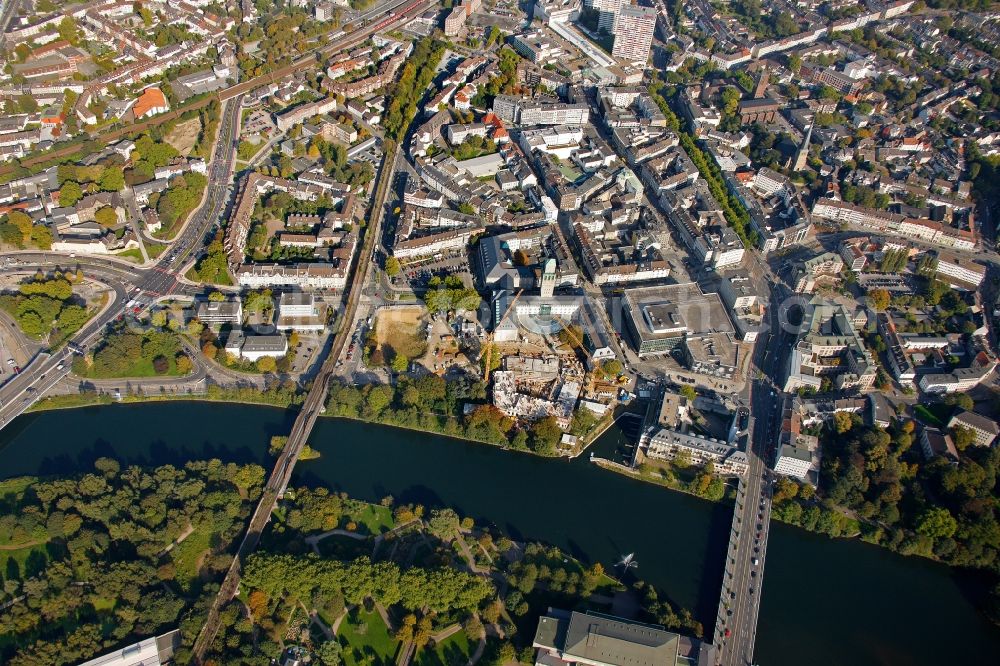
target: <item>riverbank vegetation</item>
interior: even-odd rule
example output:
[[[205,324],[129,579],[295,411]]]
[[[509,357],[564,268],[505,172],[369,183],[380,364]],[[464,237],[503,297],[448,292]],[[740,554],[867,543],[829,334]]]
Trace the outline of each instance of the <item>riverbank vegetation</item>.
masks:
[[[396,385],[373,384],[357,387],[341,383],[332,384],[326,414],[426,431],[548,456],[554,456],[563,433],[553,416],[522,426],[494,406],[485,403],[486,389],[483,382],[468,375],[447,381],[435,374],[417,378],[401,377]],[[584,436],[596,426],[597,420],[587,415],[575,415],[570,426],[571,433],[579,437]]]
[[[261,466],[225,464],[217,460],[190,462],[181,467],[169,465],[146,469],[134,466],[123,469],[113,458],[99,458],[89,473],[50,479],[12,479],[0,483],[0,573],[2,580],[0,603],[11,602],[0,614],[0,662],[13,666],[41,664],[58,665],[75,663],[179,626],[184,644],[178,657],[180,664],[203,621],[202,605],[215,594],[217,580],[230,563],[229,549],[239,534],[265,479]]]
[[[165,401],[197,401],[253,404],[283,408],[301,405],[305,395],[292,388],[282,385],[273,386],[263,390],[253,387],[232,387],[209,384],[203,392],[153,393],[128,393],[123,391],[120,399],[108,393],[91,390],[85,390],[75,394],[47,396],[34,403],[28,411],[46,411],[112,404],[113,402],[134,403]]]
[[[86,300],[74,290],[74,284],[78,284],[80,280],[78,275],[57,273],[47,277],[37,276],[20,283],[17,293],[5,293],[0,296],[0,307],[12,316],[24,334],[33,339],[46,340],[50,347],[56,347],[76,333],[92,316],[93,312],[88,309]]]
[[[957,463],[940,456],[927,461],[915,442],[913,421],[896,421],[888,430],[864,425],[858,415],[844,415],[823,426],[819,435],[823,452],[819,491],[784,478],[775,488],[773,515],[780,520],[834,536],[860,535],[862,539],[905,555],[919,555],[959,567],[981,569],[1000,575],[1000,528],[997,479],[1000,468],[1000,448],[972,446],[964,433],[955,433],[962,445]]]

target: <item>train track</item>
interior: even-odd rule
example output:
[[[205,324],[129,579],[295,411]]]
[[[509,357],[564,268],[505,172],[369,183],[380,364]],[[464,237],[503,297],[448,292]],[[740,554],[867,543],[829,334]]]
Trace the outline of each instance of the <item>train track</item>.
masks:
[[[236,595],[241,577],[243,561],[254,551],[276,505],[288,484],[299,456],[325,403],[337,360],[342,354],[357,314],[381,229],[386,198],[390,189],[398,146],[393,142],[389,151],[383,155],[383,162],[369,212],[370,223],[366,228],[363,241],[345,294],[346,304],[340,325],[327,356],[322,365],[292,427],[287,443],[272,470],[236,555],[209,611],[209,615],[193,647],[192,663],[201,664],[205,654],[218,632],[221,609]],[[437,0],[427,0],[409,4],[405,10],[373,26],[374,31],[381,30],[409,16],[413,11],[424,11],[435,4]]]

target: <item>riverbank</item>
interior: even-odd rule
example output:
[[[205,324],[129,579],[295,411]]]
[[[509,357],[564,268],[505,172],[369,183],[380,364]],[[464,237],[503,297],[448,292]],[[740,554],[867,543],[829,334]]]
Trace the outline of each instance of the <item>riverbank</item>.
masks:
[[[589,461],[601,468],[633,479],[665,488],[669,490],[686,494],[709,502],[731,504],[734,495],[726,494],[719,496],[704,494],[699,494],[696,490],[679,485],[676,481],[673,483],[663,476],[656,477],[651,474],[644,474],[625,465],[603,458],[592,456]],[[727,483],[724,488],[729,488]],[[714,477],[720,479],[724,477]]]
[[[479,406],[488,414],[483,420],[488,434],[496,434],[501,438],[481,436],[476,429],[476,415],[472,414],[465,424],[460,416],[431,411],[411,412],[386,406],[374,416],[365,416],[360,409],[350,410],[337,400],[337,394],[333,393],[321,416],[338,418],[392,427],[533,454],[546,458],[560,457],[575,458],[581,454],[613,425],[616,417],[610,409],[599,419],[595,416],[587,424],[587,430],[578,436],[577,443],[569,447],[555,446],[550,449],[535,450],[527,444],[528,438],[506,437],[513,425],[513,421],[502,431],[496,424],[502,415],[488,404]],[[26,411],[39,412],[107,405],[115,403],[176,402],[220,402],[290,408],[300,405],[304,396],[299,392],[281,389],[270,389],[263,391],[247,388],[229,388],[209,385],[202,393],[184,392],[152,394],[124,393],[117,397],[105,392],[89,391],[73,394],[45,397],[34,404]],[[354,390],[342,384],[335,384],[332,390]],[[497,431],[489,430],[496,425]],[[126,386],[129,380],[122,380]]]
[[[123,395],[120,401],[107,394],[88,393],[44,398],[29,411],[38,412],[111,405],[117,402],[131,404],[176,402],[233,404],[291,409],[300,403],[291,392],[256,391],[248,389],[225,389],[211,385],[205,394],[155,395]],[[913,550],[903,551],[873,537],[862,526],[873,526],[815,502],[799,510],[796,518],[787,515],[787,505],[800,502],[790,499],[786,502],[778,501],[772,519],[805,532],[840,540],[860,542],[906,557],[915,557],[949,567],[932,552]],[[424,427],[420,425],[399,423],[384,419],[375,419],[326,412],[320,415],[327,420],[339,420],[386,428],[416,435],[426,435],[464,444],[485,445],[489,448],[526,454],[541,459],[575,459],[578,455],[543,454],[527,448],[518,449],[511,446],[473,437],[463,433],[457,418],[439,414],[426,415],[438,419],[449,419],[455,422],[455,431]],[[701,493],[694,489],[698,476],[694,475],[686,483],[677,479],[671,480],[655,473],[645,473],[597,456],[592,456],[588,462],[605,471],[721,506],[731,508],[731,493],[725,492],[729,487],[720,476],[712,475],[712,482],[719,482],[714,491]],[[601,429],[597,423],[591,430],[595,439],[616,425],[613,421]],[[588,441],[584,450],[594,443]]]
[[[515,455],[492,446],[470,446],[441,437],[342,419],[321,419],[309,443],[324,455],[296,469],[291,485],[327,488],[375,504],[390,495],[398,502],[451,508],[483,525],[495,525],[519,541],[544,541],[589,565],[600,561],[609,572],[626,553],[634,553],[641,578],[670,593],[672,603],[689,608],[708,629],[715,618],[732,514],[730,507],[606,472],[582,457],[572,460]],[[778,523],[772,526],[762,596],[756,660],[771,666],[798,666],[804,653],[818,666],[880,666],[899,663],[926,666],[955,662],[984,663],[1000,652],[1000,632],[977,613],[972,603],[985,590],[980,579],[921,558],[905,558],[850,538],[835,540]],[[227,462],[274,465],[266,450],[272,435],[288,435],[295,411],[234,404],[166,401],[155,404],[116,405],[23,416],[0,431],[0,477],[61,474],[91,469],[99,457],[116,457],[122,466],[172,464],[215,458]],[[593,444],[595,455],[608,457],[632,440],[617,427]]]
[[[116,403],[135,404],[159,402],[193,402],[226,403],[284,408],[292,408],[302,403],[303,395],[289,391],[263,391],[247,388],[228,388],[209,385],[204,393],[122,394],[121,398],[117,398],[108,393],[89,391],[73,394],[51,396],[43,398],[34,404],[26,411],[32,413],[108,405]]]

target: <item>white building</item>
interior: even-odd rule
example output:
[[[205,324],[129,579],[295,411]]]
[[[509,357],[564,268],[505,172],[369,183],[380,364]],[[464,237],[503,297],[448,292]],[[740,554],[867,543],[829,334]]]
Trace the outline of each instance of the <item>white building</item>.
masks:
[[[317,304],[313,294],[300,292],[283,292],[279,297],[276,326],[277,330],[290,330],[316,332],[324,330],[325,326],[324,318]]]
[[[976,263],[969,259],[962,258],[952,254],[942,252],[937,255],[937,275],[942,281],[950,283],[953,287],[963,287],[967,288],[971,286],[978,287],[985,278],[987,270],[985,266]]]
[[[198,320],[205,324],[226,324],[241,325],[243,316],[242,304],[239,298],[233,300],[217,301],[210,300],[199,304],[196,316]]]
[[[682,454],[688,455],[693,464],[702,465],[712,462],[717,473],[731,475],[744,476],[748,469],[748,460],[745,453],[722,441],[665,428],[660,428],[651,434],[647,433],[646,455],[654,459],[673,460]]]

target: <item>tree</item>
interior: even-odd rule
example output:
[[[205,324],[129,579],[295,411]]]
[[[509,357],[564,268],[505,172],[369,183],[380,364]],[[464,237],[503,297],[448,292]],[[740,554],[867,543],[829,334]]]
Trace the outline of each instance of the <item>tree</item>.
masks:
[[[834,412],[834,423],[835,431],[839,434],[847,433],[853,427],[853,421],[850,413],[842,411]]]
[[[934,507],[926,510],[917,517],[916,528],[917,533],[934,538],[950,537],[954,535],[957,529],[957,522],[948,510],[942,507]]]
[[[95,211],[95,221],[102,226],[106,228],[112,227],[118,224],[118,217],[115,209],[109,206],[105,206]]]
[[[154,370],[157,374],[166,374],[169,370],[169,359],[162,355],[158,355],[153,359],[152,363]]]
[[[960,451],[964,451],[970,446],[976,443],[976,432],[970,428],[961,426],[955,426],[952,430],[952,438],[956,448]]]
[[[438,538],[444,540],[451,540],[458,532],[460,522],[457,514],[451,509],[437,509],[432,511],[427,523],[429,531]]]
[[[613,378],[621,374],[623,368],[621,362],[616,359],[608,359],[602,362],[601,367],[602,371],[606,377]]]
[[[211,360],[215,358],[218,352],[218,348],[211,342],[206,342],[202,347],[202,351],[205,357]]]
[[[957,406],[961,409],[967,411],[973,410],[975,405],[972,397],[965,393],[951,393],[944,400],[945,404]]]
[[[255,364],[258,371],[264,373],[272,373],[276,371],[277,367],[277,363],[275,358],[270,356],[265,356],[258,359]]]
[[[219,291],[214,291],[209,294],[208,299],[215,302],[221,302],[226,300],[225,294]]]
[[[690,385],[683,385],[679,391],[680,395],[690,401],[694,401],[697,396],[695,389]]]
[[[402,373],[406,372],[409,366],[409,359],[405,355],[397,353],[392,360],[391,365],[392,369],[397,373]]]
[[[400,264],[397,258],[393,256],[387,258],[385,265],[385,273],[391,278],[398,276],[401,270]]]
[[[320,661],[323,666],[339,666],[342,659],[342,648],[340,642],[336,639],[332,639],[321,644],[314,652],[314,656]]]
[[[190,373],[192,369],[192,363],[191,358],[187,355],[182,353],[177,355],[175,358],[175,363],[178,374],[185,375]]]
[[[73,206],[82,198],[83,194],[81,186],[76,181],[65,181],[62,185],[59,191],[58,199],[60,206],[66,207]]]
[[[75,46],[79,43],[80,37],[79,30],[76,21],[70,16],[65,16],[59,24],[57,28],[60,38]]]
[[[125,188],[124,172],[120,168],[110,167],[105,170],[100,179],[99,184],[101,191],[118,192]]]
[[[889,305],[891,297],[887,289],[873,289],[867,292],[867,302],[875,311],[884,311]]]
[[[562,431],[557,422],[554,416],[548,416],[537,421],[531,426],[529,436],[529,447],[537,453],[544,455],[551,455],[555,452],[555,448],[562,436]]]

